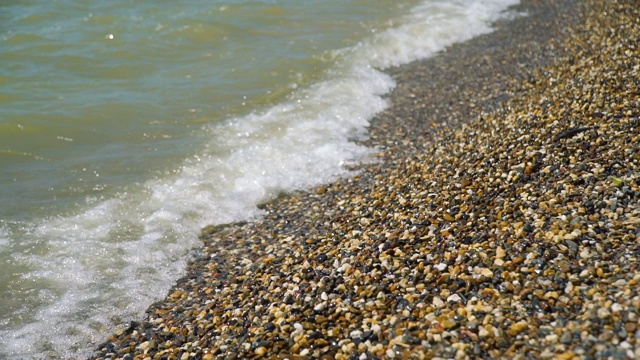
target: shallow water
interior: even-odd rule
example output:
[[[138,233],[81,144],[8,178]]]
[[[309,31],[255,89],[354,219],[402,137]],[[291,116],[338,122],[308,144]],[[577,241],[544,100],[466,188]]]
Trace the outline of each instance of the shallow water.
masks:
[[[489,26],[516,0],[296,1],[195,1],[142,3],[122,0],[90,3],[62,0],[49,2],[0,3],[0,215],[0,262],[6,270],[0,273],[0,356],[53,358],[85,355],[120,323],[140,315],[152,301],[159,299],[183,272],[188,252],[199,245],[196,234],[201,226],[257,218],[261,213],[255,205],[283,191],[306,188],[349,175],[344,165],[368,161],[373,150],[353,142],[366,137],[366,129],[372,117],[387,105],[383,97],[395,84],[380,69],[427,57],[451,44],[491,31]]]

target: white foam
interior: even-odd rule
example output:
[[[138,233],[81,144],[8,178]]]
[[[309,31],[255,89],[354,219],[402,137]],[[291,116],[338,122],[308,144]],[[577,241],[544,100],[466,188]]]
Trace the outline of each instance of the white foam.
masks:
[[[479,35],[488,33],[492,31],[491,24],[497,20],[508,15],[503,11],[511,6],[518,4],[520,0],[437,0],[435,1],[426,1],[412,9],[411,14],[400,21],[401,25],[378,35],[347,51],[354,51],[361,60],[377,68],[385,68],[408,63],[415,60],[429,57],[455,43],[462,42]]]
[[[286,102],[261,113],[251,114],[202,131],[211,140],[198,156],[187,161],[179,173],[171,177],[150,181],[72,217],[50,219],[23,229],[27,240],[46,244],[47,251],[34,252],[27,249],[14,255],[14,259],[33,269],[25,278],[48,283],[52,288],[41,291],[42,306],[36,310],[33,321],[17,329],[0,332],[0,347],[8,356],[36,358],[84,356],[113,329],[115,324],[139,317],[152,302],[162,297],[184,270],[188,251],[200,245],[195,235],[203,225],[254,219],[263,213],[255,205],[285,191],[308,188],[349,174],[344,165],[366,161],[374,150],[355,143],[353,139],[366,137],[366,130],[372,117],[388,105],[382,97],[395,85],[390,77],[376,69],[401,64],[431,55],[449,45],[490,31],[490,23],[498,18],[502,10],[518,2],[513,0],[425,1],[402,21],[400,26],[381,33],[353,48],[335,53],[338,64],[326,80],[299,91]],[[0,238],[9,236],[5,229]]]

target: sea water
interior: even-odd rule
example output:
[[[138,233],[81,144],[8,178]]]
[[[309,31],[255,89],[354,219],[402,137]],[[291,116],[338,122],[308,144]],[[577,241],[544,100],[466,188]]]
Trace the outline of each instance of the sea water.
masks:
[[[356,142],[366,137],[370,119],[388,105],[383,96],[393,88],[394,80],[379,70],[433,55],[454,43],[491,31],[491,24],[518,0],[266,0],[100,1],[54,0],[50,1],[3,1],[0,5],[0,267],[0,358],[65,358],[86,356],[120,324],[140,318],[147,306],[162,297],[184,271],[189,252],[200,245],[196,235],[204,225],[256,219],[263,213],[255,205],[286,191],[309,188],[351,174],[347,165],[367,162],[374,151]]]

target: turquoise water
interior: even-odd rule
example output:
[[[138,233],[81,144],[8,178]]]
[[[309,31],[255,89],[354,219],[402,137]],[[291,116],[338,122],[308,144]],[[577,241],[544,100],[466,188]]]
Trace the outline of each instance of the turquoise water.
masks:
[[[262,213],[255,205],[283,191],[302,189],[351,175],[344,165],[369,161],[373,150],[353,142],[364,137],[371,118],[388,105],[382,96],[393,88],[394,81],[378,70],[432,55],[449,45],[491,31],[490,25],[516,0],[297,1],[293,0],[146,2],[118,0],[107,2],[61,0],[46,2],[29,1],[0,3],[0,263],[5,270],[0,274],[0,358],[64,358],[85,355],[118,325],[140,316],[148,305],[162,296],[183,271],[189,251],[199,246],[196,234],[201,226],[258,218]]]

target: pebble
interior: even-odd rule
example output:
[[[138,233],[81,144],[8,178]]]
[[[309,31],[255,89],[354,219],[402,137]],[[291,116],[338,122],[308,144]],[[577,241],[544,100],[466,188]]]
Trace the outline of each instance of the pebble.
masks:
[[[560,342],[563,344],[569,345],[570,344],[573,342],[573,338],[571,332],[563,332],[563,333],[560,338]]]
[[[437,270],[442,271],[443,271],[449,266],[445,263],[442,263],[438,264],[434,266]]]
[[[217,359],[264,357],[283,359],[418,358],[620,358],[640,356],[640,332],[637,314],[640,310],[640,220],[640,45],[640,10],[634,0],[524,0],[515,10],[528,15],[498,22],[496,32],[453,47],[432,58],[389,71],[398,84],[389,98],[390,107],[373,120],[366,143],[377,149],[376,162],[359,166],[358,173],[317,190],[286,195],[263,206],[264,217],[253,222],[202,229],[203,257],[192,260],[186,274],[164,299],[151,306],[142,320],[123,327],[97,348],[92,358]]]
[[[443,300],[440,297],[436,296],[435,296],[432,301],[434,306],[437,308],[441,308],[445,306],[445,304]]]
[[[489,268],[483,268],[480,270],[480,274],[485,277],[490,278],[492,278],[494,274]]]
[[[606,319],[610,317],[611,315],[611,313],[607,308],[603,307],[599,307],[597,311],[597,316],[601,319]]]
[[[450,295],[447,299],[448,302],[459,302],[463,299],[457,294],[452,294],[454,295]]]

